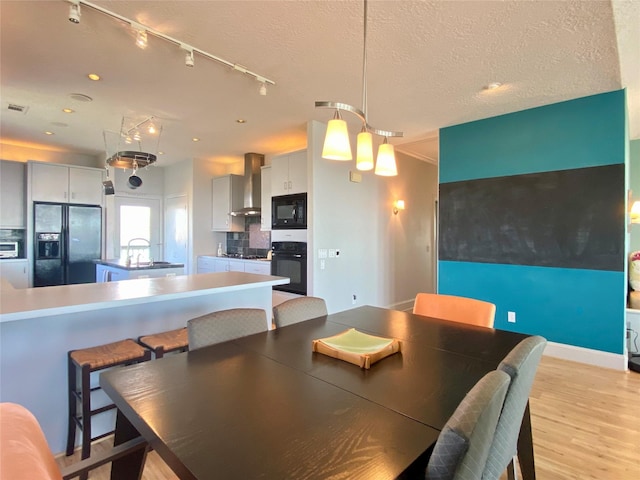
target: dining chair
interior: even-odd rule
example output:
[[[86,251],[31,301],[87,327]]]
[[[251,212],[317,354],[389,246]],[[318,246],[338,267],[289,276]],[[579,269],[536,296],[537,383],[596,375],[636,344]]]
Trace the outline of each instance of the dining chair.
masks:
[[[424,293],[418,293],[414,302],[413,313],[415,314],[486,327],[493,328],[496,308],[495,304],[485,301],[472,298],[457,296],[440,294]]]
[[[546,339],[540,336],[532,336],[527,338],[514,347],[498,366],[498,370],[506,372],[511,378],[504,405],[498,424],[482,479],[487,480],[498,480],[506,469],[509,480],[516,480],[517,442],[523,418],[528,402],[529,395],[543,351],[547,343]]]
[[[480,480],[485,466],[509,383],[510,377],[504,372],[495,370],[486,374],[467,394],[444,426],[435,445],[426,470],[426,480]]]
[[[265,331],[267,330],[267,322],[266,313],[263,309],[243,308],[232,309],[214,312],[192,319],[187,322],[187,326],[189,346],[190,351],[207,346]]]
[[[274,321],[276,328],[282,327],[314,318],[327,315],[328,311],[326,305],[325,300],[321,298],[308,296],[294,298],[273,307]]]
[[[66,480],[87,475],[89,471],[133,452],[144,449],[146,454],[147,445],[142,436],[108,450],[93,454],[89,459],[82,460],[62,469],[59,468],[53,455],[49,448],[43,432],[35,416],[25,407],[16,403],[2,402],[0,406],[0,480]]]

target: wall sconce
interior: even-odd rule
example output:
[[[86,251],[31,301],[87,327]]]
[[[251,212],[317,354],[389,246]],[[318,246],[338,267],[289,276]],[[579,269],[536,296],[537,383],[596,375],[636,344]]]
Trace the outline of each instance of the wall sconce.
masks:
[[[630,219],[631,223],[633,223],[640,224],[640,201],[634,201],[632,205],[630,212]]]
[[[405,208],[405,204],[404,200],[396,200],[393,205],[393,214],[396,215],[397,215],[400,210],[404,210]]]

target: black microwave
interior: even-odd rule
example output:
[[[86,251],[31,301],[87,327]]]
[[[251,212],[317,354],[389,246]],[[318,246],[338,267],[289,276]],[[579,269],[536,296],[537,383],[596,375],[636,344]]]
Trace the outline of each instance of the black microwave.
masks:
[[[307,229],[307,193],[299,193],[295,194],[276,196],[272,197],[272,229]]]

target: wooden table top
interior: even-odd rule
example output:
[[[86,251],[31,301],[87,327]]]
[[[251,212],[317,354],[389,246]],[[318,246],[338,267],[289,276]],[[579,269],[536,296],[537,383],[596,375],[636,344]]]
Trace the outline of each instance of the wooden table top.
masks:
[[[441,428],[467,392],[486,372],[495,369],[502,358],[525,336],[509,332],[467,326],[374,307],[361,307],[343,312],[206,348],[104,373],[99,381],[119,409],[181,479],[236,478],[318,479],[337,478],[387,479],[424,474],[424,466]],[[352,327],[367,333],[397,338],[403,341],[402,352],[382,360],[367,370],[311,351],[311,340],[336,334]]]

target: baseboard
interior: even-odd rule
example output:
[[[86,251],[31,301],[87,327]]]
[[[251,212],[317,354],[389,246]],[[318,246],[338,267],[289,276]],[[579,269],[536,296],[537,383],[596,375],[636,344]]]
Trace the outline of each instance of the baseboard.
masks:
[[[626,355],[606,352],[553,342],[548,342],[544,352],[544,355],[587,364],[607,368],[623,371],[628,370]]]

